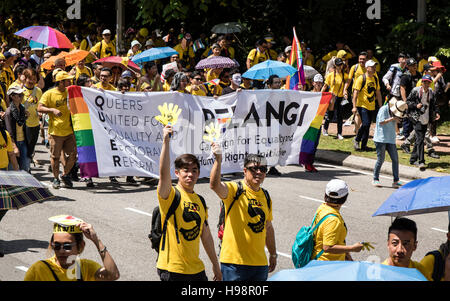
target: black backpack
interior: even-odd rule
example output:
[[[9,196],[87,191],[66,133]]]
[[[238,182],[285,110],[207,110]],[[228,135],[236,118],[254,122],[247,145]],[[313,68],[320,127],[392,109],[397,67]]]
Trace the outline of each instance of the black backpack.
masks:
[[[165,246],[167,227],[168,222],[169,218],[173,215],[174,219],[174,223],[177,242],[179,244],[180,242],[178,232],[178,228],[176,219],[175,212],[179,205],[181,200],[181,195],[178,189],[174,187],[175,191],[175,195],[171,205],[165,218],[164,223],[162,223],[160,209],[158,205],[153,209],[151,225],[151,231],[148,237],[150,239],[152,248],[158,253],[159,253],[161,245],[161,250],[164,250]],[[197,194],[201,201],[205,209],[207,208],[205,200],[202,196]],[[162,246],[160,243],[162,238]]]
[[[221,205],[218,224],[217,223],[218,233],[218,237],[222,242],[225,225],[225,219],[226,215],[228,215],[232,207],[236,201],[244,192],[243,186],[241,181],[237,182],[237,190],[232,202],[229,207],[225,216],[225,207],[223,201],[221,201]],[[268,191],[261,187],[265,195],[268,204],[269,210],[271,207],[271,200]]]
[[[433,255],[435,260],[434,263],[433,271],[432,276],[433,281],[440,281],[444,275],[444,268],[445,262],[444,264],[444,259],[440,251],[436,250],[434,251],[430,251],[424,256]]]

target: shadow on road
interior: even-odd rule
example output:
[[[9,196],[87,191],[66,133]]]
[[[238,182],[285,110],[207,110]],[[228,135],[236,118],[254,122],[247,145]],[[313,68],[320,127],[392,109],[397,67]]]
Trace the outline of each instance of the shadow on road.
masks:
[[[42,249],[47,249],[49,245],[49,241],[44,241],[32,239],[22,239],[18,240],[6,241],[0,240],[0,249],[5,255],[9,254],[27,252],[32,252],[36,253],[39,251],[31,250],[29,249],[33,249],[37,248]]]

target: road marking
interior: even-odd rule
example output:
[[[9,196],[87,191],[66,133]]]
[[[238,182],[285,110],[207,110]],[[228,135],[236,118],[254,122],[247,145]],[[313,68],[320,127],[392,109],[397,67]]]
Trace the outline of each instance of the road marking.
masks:
[[[137,213],[149,216],[150,216],[151,218],[152,214],[136,209],[132,208],[127,207],[129,208],[124,208],[124,209]]]
[[[28,268],[24,266],[16,266],[15,268],[24,272],[27,272],[28,270]]]
[[[324,201],[322,200],[317,199],[301,195],[299,195],[299,197],[305,199],[317,202],[324,203]],[[342,206],[342,208],[346,208],[346,206]]]
[[[448,231],[436,228],[430,228],[433,230],[445,233],[449,232]]]
[[[285,253],[279,252],[277,250],[277,254],[284,257],[291,259],[292,258],[291,255]],[[267,246],[266,248],[265,246],[265,251],[268,252]]]

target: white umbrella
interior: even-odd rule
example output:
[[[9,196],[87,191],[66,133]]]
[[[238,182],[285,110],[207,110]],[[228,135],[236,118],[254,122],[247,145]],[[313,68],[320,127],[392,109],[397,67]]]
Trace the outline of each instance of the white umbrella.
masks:
[[[228,34],[232,33],[241,32],[242,30],[242,25],[237,22],[226,22],[228,23],[223,23],[215,25],[212,29],[211,31],[214,33],[223,34]]]

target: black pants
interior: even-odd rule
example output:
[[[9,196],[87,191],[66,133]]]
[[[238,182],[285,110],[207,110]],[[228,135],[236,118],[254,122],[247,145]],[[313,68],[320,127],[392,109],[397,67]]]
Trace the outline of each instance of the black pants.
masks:
[[[367,147],[367,143],[369,138],[371,122],[372,122],[373,112],[375,111],[371,111],[361,107],[357,107],[358,113],[360,115],[361,119],[361,125],[356,136],[355,141],[360,142],[361,142],[361,149],[365,149]]]
[[[325,118],[324,128],[327,132],[328,131],[329,123],[333,121],[334,114],[336,114],[337,130],[338,134],[342,135],[343,119],[342,114],[343,108],[341,104],[341,102],[343,98],[341,97],[336,97],[335,100],[334,106],[334,110],[332,111],[328,110],[326,115]]]
[[[157,269],[157,271],[161,281],[208,281],[205,271],[203,271],[197,274],[182,274],[170,272],[166,270]]]
[[[0,221],[1,221],[3,217],[4,217],[8,210],[6,210],[0,209]]]
[[[413,164],[418,160],[420,165],[420,163],[425,163],[424,154],[424,146],[425,136],[427,129],[428,125],[424,125],[419,122],[418,122],[414,124],[415,136],[416,140],[414,146],[410,159],[410,163]]]

